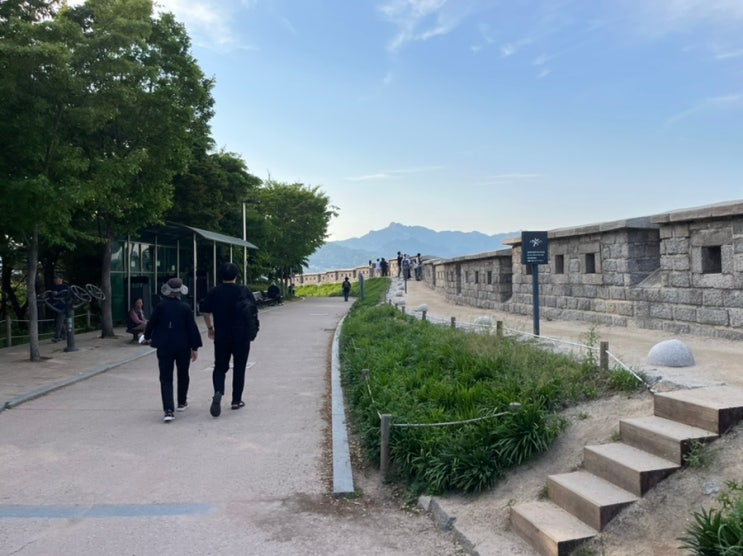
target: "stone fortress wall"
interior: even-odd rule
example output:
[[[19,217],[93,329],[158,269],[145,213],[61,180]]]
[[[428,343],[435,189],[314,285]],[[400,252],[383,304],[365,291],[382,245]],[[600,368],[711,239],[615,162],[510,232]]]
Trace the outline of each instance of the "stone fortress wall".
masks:
[[[663,330],[673,334],[689,334],[728,339],[743,339],[743,201],[733,201],[636,218],[549,231],[549,263],[538,266],[540,318],[594,322],[599,325],[626,326]],[[508,241],[509,249],[450,259],[430,259],[424,262],[424,282],[441,293],[452,303],[524,315],[532,315],[532,265],[521,265],[521,241],[520,237]],[[370,275],[367,266],[302,276],[301,284],[339,283],[346,276],[353,280]],[[396,262],[393,258],[390,268],[391,276],[397,276]]]

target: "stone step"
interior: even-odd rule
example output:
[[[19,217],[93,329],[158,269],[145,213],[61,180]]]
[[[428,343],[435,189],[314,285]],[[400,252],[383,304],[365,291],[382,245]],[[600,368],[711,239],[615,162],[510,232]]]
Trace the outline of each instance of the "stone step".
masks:
[[[656,394],[654,398],[654,415],[704,429],[718,434],[722,434],[743,419],[743,389],[725,386],[716,387],[689,389]]]
[[[703,429],[656,416],[620,419],[620,434],[622,442],[683,466],[683,458],[689,451],[693,441],[707,442],[718,438],[717,434]]]
[[[620,487],[587,471],[577,471],[575,472],[548,476],[547,482],[548,491],[550,500],[578,518],[591,527],[600,531],[624,507],[636,501],[639,497]]]
[[[621,442],[589,446],[584,447],[583,464],[585,470],[614,484],[640,497],[665,478],[680,468],[680,465],[640,449]]]
[[[597,535],[598,531],[590,527],[576,517],[549,501],[537,501],[520,504],[511,508],[510,521],[513,529],[539,553],[544,556],[568,556],[581,544]]]

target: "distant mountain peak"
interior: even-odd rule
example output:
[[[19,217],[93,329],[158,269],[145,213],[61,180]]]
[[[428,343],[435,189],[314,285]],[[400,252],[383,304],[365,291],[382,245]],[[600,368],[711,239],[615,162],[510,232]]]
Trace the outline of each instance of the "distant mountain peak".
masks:
[[[501,242],[518,234],[513,232],[492,235],[488,235],[478,232],[436,231],[420,226],[411,226],[392,221],[386,228],[369,232],[361,237],[327,243],[312,255],[308,260],[307,273],[324,272],[330,270],[345,270],[367,265],[369,260],[375,260],[379,258],[395,259],[397,251],[412,254],[420,253],[441,258],[450,258],[498,250],[506,247]]]

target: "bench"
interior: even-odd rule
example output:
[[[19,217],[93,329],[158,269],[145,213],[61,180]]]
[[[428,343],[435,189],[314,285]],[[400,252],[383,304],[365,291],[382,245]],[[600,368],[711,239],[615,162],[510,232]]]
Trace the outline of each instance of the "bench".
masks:
[[[265,306],[271,306],[279,304],[279,300],[277,299],[268,297],[264,292],[260,291],[254,291],[253,293],[256,303],[259,308]]]

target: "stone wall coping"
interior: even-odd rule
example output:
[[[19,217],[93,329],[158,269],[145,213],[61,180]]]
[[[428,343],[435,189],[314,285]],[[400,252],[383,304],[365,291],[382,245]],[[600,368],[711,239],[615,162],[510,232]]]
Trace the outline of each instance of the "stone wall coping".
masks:
[[[508,257],[512,257],[512,249],[508,248],[495,251],[486,252],[452,258],[433,258],[424,261],[424,264],[450,264],[458,262],[469,261],[486,258]]]
[[[740,216],[743,212],[743,201],[739,200],[718,203],[696,207],[681,209],[659,214],[651,217],[653,222],[657,224],[667,224],[695,220],[719,218],[733,216]]]
[[[634,218],[589,224],[581,226],[568,227],[548,230],[548,238],[554,239],[609,232],[625,229],[657,229],[661,226],[654,221],[652,216],[643,216]],[[501,243],[508,245],[517,246],[521,244],[521,237],[506,239]]]

